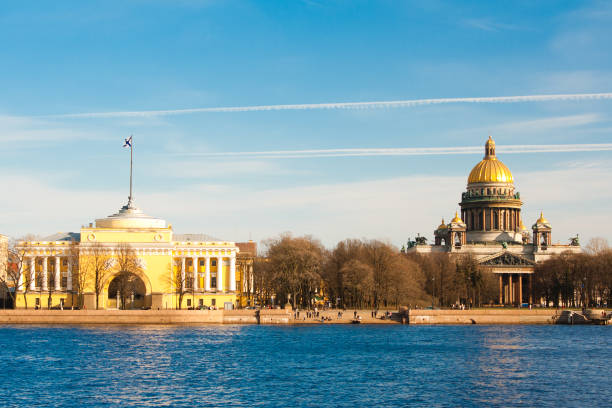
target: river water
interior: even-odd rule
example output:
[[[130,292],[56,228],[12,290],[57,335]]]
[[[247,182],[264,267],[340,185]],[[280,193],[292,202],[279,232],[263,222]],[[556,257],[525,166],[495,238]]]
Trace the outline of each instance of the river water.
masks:
[[[612,326],[402,326],[398,325],[250,326],[206,326],[76,326],[72,327],[26,326],[0,326],[0,354],[2,362],[0,396],[1,406],[243,406],[459,406],[554,406],[599,407],[612,405]]]

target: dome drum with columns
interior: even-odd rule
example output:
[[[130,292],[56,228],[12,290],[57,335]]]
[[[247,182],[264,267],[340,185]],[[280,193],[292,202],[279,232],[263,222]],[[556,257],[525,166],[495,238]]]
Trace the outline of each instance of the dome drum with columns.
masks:
[[[497,157],[495,151],[495,143],[490,136],[485,145],[485,157],[472,170],[468,178],[467,191],[462,194],[462,200],[459,204],[461,208],[461,215],[467,226],[467,242],[488,242],[493,241],[523,243],[522,235],[520,230],[521,218],[520,212],[522,204],[519,193],[515,191],[513,174]]]
[[[495,274],[499,282],[499,304],[513,304],[532,303],[532,277],[537,263],[563,252],[582,252],[576,239],[571,241],[570,245],[552,244],[552,225],[541,213],[539,219],[534,223],[530,232],[523,223],[521,210],[522,204],[520,193],[516,191],[512,172],[497,158],[494,140],[490,136],[485,144],[485,154],[483,159],[477,163],[469,174],[466,191],[462,193],[460,203],[461,213],[457,213],[450,223],[443,222],[434,230],[434,245],[408,243],[408,251],[424,254],[438,252],[446,252],[456,256],[469,253],[475,256],[482,268]]]

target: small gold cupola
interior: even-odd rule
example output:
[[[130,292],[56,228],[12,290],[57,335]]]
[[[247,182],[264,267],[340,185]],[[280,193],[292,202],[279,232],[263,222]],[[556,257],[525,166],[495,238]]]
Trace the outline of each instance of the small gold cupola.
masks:
[[[441,223],[438,228],[438,230],[445,229],[447,229],[447,225],[445,223],[444,218],[442,218]]]
[[[451,223],[463,223],[462,219],[459,217],[458,212],[459,211],[456,211],[455,216],[451,221]]]

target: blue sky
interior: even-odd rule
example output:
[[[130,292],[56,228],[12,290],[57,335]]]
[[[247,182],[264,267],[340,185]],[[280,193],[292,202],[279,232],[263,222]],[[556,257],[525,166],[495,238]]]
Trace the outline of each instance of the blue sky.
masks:
[[[508,103],[442,104],[390,108],[289,110],[65,117],[70,114],[222,107],[552,94],[612,93],[612,57],[608,51],[612,30],[612,7],[607,2],[361,1],[245,1],[144,1],[4,2],[0,5],[0,126],[2,181],[5,192],[0,220],[1,232],[13,236],[72,230],[115,211],[127,200],[128,153],[121,148],[123,138],[133,133],[136,141],[136,200],[147,213],[168,219],[177,232],[202,232],[229,240],[264,239],[285,231],[316,236],[329,246],[346,237],[380,238],[399,245],[416,232],[430,236],[442,217],[453,216],[471,168],[481,159],[481,152],[467,154],[337,157],[271,158],[259,155],[239,157],[223,153],[366,148],[481,147],[490,133],[496,140],[501,158],[510,168],[524,200],[524,223],[531,226],[542,209],[553,225],[553,241],[563,241],[578,232],[585,241],[597,235],[611,240],[612,158],[609,150],[503,154],[503,145],[612,144],[611,99]]]

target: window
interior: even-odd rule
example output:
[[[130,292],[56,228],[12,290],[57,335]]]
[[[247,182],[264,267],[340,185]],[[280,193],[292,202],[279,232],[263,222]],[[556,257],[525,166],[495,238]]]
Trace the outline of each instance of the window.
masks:
[[[205,266],[205,261],[201,260],[200,261],[200,266]]]
[[[216,266],[217,265],[217,261],[216,260],[212,260],[211,263],[212,266]]]
[[[191,299],[187,299],[187,307],[191,307]]]
[[[203,299],[199,299],[199,303],[198,303],[201,308],[203,305]]]
[[[212,299],[211,300],[211,304],[212,306],[216,306],[216,299],[214,298]]]
[[[63,260],[63,265],[66,266],[68,265],[68,261],[67,260]]]

